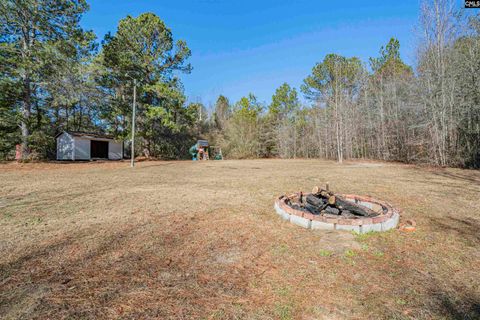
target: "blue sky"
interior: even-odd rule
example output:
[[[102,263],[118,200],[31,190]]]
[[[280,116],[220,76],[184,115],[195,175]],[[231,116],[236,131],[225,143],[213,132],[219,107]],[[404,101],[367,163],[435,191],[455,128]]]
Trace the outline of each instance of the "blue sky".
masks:
[[[144,12],[154,12],[171,28],[175,39],[185,39],[192,52],[190,60],[193,67],[192,73],[181,76],[189,100],[202,102],[208,105],[214,103],[219,94],[226,95],[232,103],[250,92],[254,93],[262,102],[269,103],[276,88],[286,82],[298,89],[316,62],[320,62],[327,53],[336,53],[348,56],[356,56],[367,62],[369,57],[377,56],[381,45],[385,45],[392,36],[400,40],[402,59],[413,65],[415,41],[414,27],[418,19],[420,1],[382,1],[364,0],[360,1],[280,0],[189,0],[134,0],[87,0],[91,8],[83,17],[81,23],[84,28],[94,30],[100,41],[107,32],[115,32],[119,20],[128,15],[137,16]]]

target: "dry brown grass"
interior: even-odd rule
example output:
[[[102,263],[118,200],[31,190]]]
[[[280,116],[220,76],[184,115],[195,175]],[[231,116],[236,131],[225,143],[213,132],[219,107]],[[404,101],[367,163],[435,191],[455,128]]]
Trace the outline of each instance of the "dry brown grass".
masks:
[[[447,319],[480,318],[480,173],[476,171],[422,168],[395,164],[351,162],[343,165],[317,160],[253,160],[247,161],[177,162],[143,162],[132,170],[123,162],[99,163],[0,165],[0,317],[7,319],[26,318],[56,319],[60,318],[257,319],[358,319],[373,318],[406,319]],[[272,208],[275,196],[287,192],[307,189],[327,181],[337,192],[365,194],[386,200],[403,210],[401,219],[414,218],[418,225],[417,232],[408,234],[397,231],[357,236],[348,233],[305,230],[280,220]]]

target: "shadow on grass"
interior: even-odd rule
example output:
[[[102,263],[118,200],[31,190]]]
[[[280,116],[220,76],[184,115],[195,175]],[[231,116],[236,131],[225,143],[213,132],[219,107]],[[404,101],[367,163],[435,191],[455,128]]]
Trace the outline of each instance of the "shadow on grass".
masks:
[[[61,297],[66,291],[67,286],[71,286],[82,278],[83,286],[75,286],[83,290],[90,285],[88,277],[98,260],[111,251],[117,248],[134,234],[140,232],[140,226],[125,228],[102,236],[105,238],[76,258],[69,256],[69,249],[73,248],[83,241],[89,234],[88,229],[72,233],[61,239],[55,239],[51,243],[39,246],[35,250],[31,250],[27,253],[10,262],[0,264],[0,314],[4,314],[8,318],[21,318],[29,314],[28,318],[34,318],[39,314],[48,318],[61,318],[60,314],[64,314],[78,316],[74,306],[66,306],[65,302],[61,301]],[[99,294],[95,294],[99,298],[96,303],[102,304],[102,298],[105,292],[110,291],[111,285],[103,288],[96,288]],[[41,295],[36,294],[37,288],[45,288]],[[32,294],[24,294],[28,291]],[[58,259],[59,255],[63,259]],[[55,258],[54,263],[51,258]],[[103,308],[99,308],[100,313]],[[33,310],[36,314],[31,314]]]
[[[447,191],[449,196],[460,196],[468,192],[475,193],[480,193],[480,180],[477,178],[456,175],[448,172],[431,172],[432,176],[418,177],[397,177],[395,181],[405,185],[422,186],[424,190],[438,194],[440,196],[445,197]]]
[[[431,220],[431,226],[433,230],[438,232],[453,233],[458,236],[459,236],[473,245],[473,244],[477,245],[480,244],[480,220],[476,220],[472,218],[464,217],[453,217],[449,216],[451,217],[433,218]]]
[[[466,286],[462,288],[458,286],[458,283],[447,283],[452,279],[428,279],[430,295],[433,305],[431,309],[438,318],[453,319],[463,319],[467,320],[480,319],[480,291],[472,291]],[[477,247],[480,243],[480,235],[479,231],[480,225],[480,220],[475,220],[471,218],[446,217],[442,218],[431,219],[431,226],[435,232],[441,232],[448,235],[452,235],[464,240],[466,244],[472,247]],[[464,272],[467,270],[458,270],[454,272]],[[447,290],[441,288],[451,288],[452,291]],[[471,272],[471,270],[466,271]]]
[[[445,294],[439,294],[436,298],[440,302],[441,315],[447,319],[464,320],[476,320],[480,319],[480,300],[476,299],[471,299],[467,298],[459,300],[456,300],[449,296]]]
[[[437,170],[432,172],[434,175],[459,181],[468,182],[469,182],[475,185],[480,186],[480,176],[477,175],[475,171],[468,170],[464,172],[452,172],[444,170]]]
[[[154,219],[120,227],[114,225],[96,230],[79,230],[46,244],[40,245],[14,260],[0,265],[0,313],[9,318],[113,318],[117,317],[136,318],[203,318],[217,308],[227,305],[245,296],[248,283],[246,276],[250,273],[239,272],[234,262],[219,263],[208,258],[212,253],[223,254],[222,246],[216,244],[192,246],[195,241],[204,239],[204,233],[197,230],[195,225],[181,222],[165,226],[162,219]],[[226,308],[225,316],[242,314],[240,310]]]
[[[28,208],[30,211],[32,207],[41,208],[45,208],[51,206],[58,205],[59,202],[65,202],[75,200],[75,199],[87,196],[95,195],[100,193],[112,189],[109,187],[104,187],[100,188],[95,188],[85,189],[81,191],[77,192],[69,191],[71,192],[65,193],[61,192],[61,190],[50,190],[42,192],[31,192],[22,196],[23,197],[18,197],[12,200],[6,205],[3,207],[10,209],[16,209],[18,210]]]

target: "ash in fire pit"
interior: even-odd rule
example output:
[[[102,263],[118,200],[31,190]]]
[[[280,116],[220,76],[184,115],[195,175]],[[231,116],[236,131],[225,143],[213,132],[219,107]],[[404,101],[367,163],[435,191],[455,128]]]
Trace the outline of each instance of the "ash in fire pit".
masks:
[[[329,191],[327,185],[327,189],[321,189],[316,186],[310,194],[304,194],[301,192],[293,194],[289,196],[282,196],[275,202],[275,209],[279,215],[295,224],[308,228],[316,229],[339,230],[348,230],[363,233],[371,231],[385,231],[395,227],[398,223],[399,219],[399,213],[386,202],[363,196],[335,194]]]

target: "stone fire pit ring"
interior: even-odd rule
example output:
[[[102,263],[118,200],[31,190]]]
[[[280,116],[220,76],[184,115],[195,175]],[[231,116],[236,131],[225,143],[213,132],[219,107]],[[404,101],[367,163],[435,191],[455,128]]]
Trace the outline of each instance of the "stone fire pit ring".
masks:
[[[352,231],[361,234],[374,231],[377,232],[383,232],[395,228],[398,224],[400,216],[399,211],[386,202],[366,196],[344,194],[340,195],[347,200],[370,209],[379,213],[376,217],[364,217],[346,218],[340,217],[336,218],[330,217],[326,217],[322,215],[316,215],[300,210],[294,209],[287,204],[287,200],[299,197],[300,193],[296,193],[289,196],[282,196],[275,200],[274,208],[279,216],[283,219],[289,221],[294,224],[308,229],[327,230],[339,230]]]

